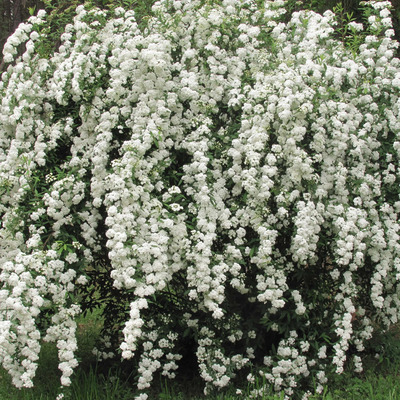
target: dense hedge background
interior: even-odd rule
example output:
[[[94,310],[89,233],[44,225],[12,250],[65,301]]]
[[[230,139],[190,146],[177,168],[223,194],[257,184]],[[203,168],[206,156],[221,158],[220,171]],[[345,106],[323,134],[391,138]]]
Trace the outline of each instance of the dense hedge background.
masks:
[[[306,390],[308,380],[315,378],[321,391],[329,369],[341,373],[349,355],[356,371],[362,371],[361,354],[373,331],[398,322],[398,212],[399,63],[385,3],[371,3],[366,10],[366,34],[353,19],[361,16],[347,4],[335,8],[339,15],[294,12],[300,8],[319,8],[319,4],[287,3],[288,16],[278,2],[224,2],[159,2],[148,19],[150,3],[141,3],[136,22],[131,12],[102,3],[108,14],[95,8],[95,3],[75,8],[64,3],[48,5],[50,16],[46,23],[43,13],[31,19],[33,25],[24,25],[6,46],[5,61],[10,64],[1,81],[1,250],[1,361],[18,386],[31,386],[42,337],[58,344],[62,384],[68,386],[76,361],[76,317],[83,311],[99,308],[105,317],[104,340],[97,353],[103,360],[117,355],[133,360],[138,371],[138,388],[145,392],[157,371],[172,379],[179,366],[197,368],[208,389],[224,387],[236,379],[238,371],[254,368],[269,383],[291,395],[296,387]],[[24,57],[13,64],[16,45]]]

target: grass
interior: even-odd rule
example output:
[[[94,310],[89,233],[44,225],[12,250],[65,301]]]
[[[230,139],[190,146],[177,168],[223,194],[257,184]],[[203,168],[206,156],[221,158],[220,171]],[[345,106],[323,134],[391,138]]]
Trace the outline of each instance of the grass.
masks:
[[[361,374],[355,375],[349,372],[331,377],[323,394],[311,396],[311,400],[400,400],[400,341],[398,329],[375,339],[375,349],[380,355],[379,360],[372,357],[366,361],[365,371]],[[78,326],[78,335],[80,365],[73,376],[71,387],[65,393],[65,400],[134,400],[135,392],[133,376],[123,372],[118,365],[107,369],[97,364],[91,351],[101,327],[101,321],[99,315],[93,314],[80,320]],[[44,343],[42,349],[40,363],[34,383],[35,387],[31,389],[23,389],[19,390],[12,386],[10,378],[4,370],[0,370],[0,400],[54,400],[59,392],[59,380],[60,374],[57,367],[57,348],[52,344]],[[233,390],[209,396],[202,395],[202,382],[198,381],[182,382],[173,382],[158,378],[156,388],[150,393],[149,400],[223,400],[246,399],[250,390],[261,386],[257,381],[253,388],[245,388],[242,395],[238,394]],[[283,394],[273,394],[269,392],[257,397],[257,400],[283,400]]]
[[[400,385],[398,371],[390,373],[388,376],[378,375],[370,372],[363,378],[352,377],[337,384],[337,387],[323,393],[323,395],[316,398],[327,400],[340,399],[357,400],[361,399],[388,400],[400,399]]]
[[[400,365],[393,365],[393,369],[387,368],[377,371],[371,367],[361,376],[354,376],[348,373],[341,376],[333,377],[328,387],[322,395],[312,397],[312,400],[361,400],[389,400],[400,399],[400,378],[399,380]]]

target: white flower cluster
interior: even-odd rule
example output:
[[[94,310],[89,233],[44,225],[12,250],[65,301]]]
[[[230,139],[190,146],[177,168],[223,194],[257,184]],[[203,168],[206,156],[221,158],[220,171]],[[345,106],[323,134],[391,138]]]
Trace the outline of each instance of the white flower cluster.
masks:
[[[156,329],[142,336],[143,344],[143,351],[140,358],[138,371],[140,375],[138,382],[138,389],[143,390],[150,387],[152,382],[154,373],[158,370],[161,370],[162,375],[171,379],[175,378],[176,374],[175,372],[178,368],[177,362],[183,357],[179,354],[176,354],[172,351],[174,347],[174,342],[178,339],[178,334],[170,332],[160,338],[161,335],[159,334],[157,329]]]
[[[247,365],[252,357],[254,358],[253,352],[251,348],[247,348],[247,357],[241,354],[234,354],[230,356],[225,355],[223,349],[221,346],[222,342],[220,338],[216,337],[215,332],[211,329],[207,327],[202,327],[198,332],[199,337],[197,350],[196,354],[199,364],[200,375],[206,383],[204,394],[207,395],[209,389],[213,387],[222,388],[228,385],[232,379],[236,376],[236,371],[241,369]]]
[[[269,382],[274,385],[276,391],[281,391],[284,387],[286,396],[291,396],[294,394],[294,390],[298,385],[298,381],[295,376],[302,376],[306,377],[310,375],[310,367],[314,366],[316,360],[307,358],[307,354],[310,348],[310,343],[306,341],[299,341],[296,331],[290,331],[288,339],[281,340],[277,349],[278,360],[275,366],[272,366],[272,361],[270,357],[266,357],[263,363],[270,367],[271,367],[270,372],[260,371],[260,375],[264,377]],[[323,371],[320,371],[316,376],[319,384],[327,382]],[[323,392],[318,387],[316,392]]]
[[[78,6],[74,20],[65,28],[59,49],[45,59],[34,51],[45,35],[43,12],[18,29],[4,47],[4,61],[10,64],[0,80],[0,362],[11,373],[15,386],[32,386],[42,337],[58,343],[62,384],[67,386],[76,363],[75,316],[81,311],[69,294],[94,279],[93,268],[108,262],[110,284],[130,308],[120,349],[123,358],[139,358],[138,398],[144,399],[156,370],[173,379],[182,355],[178,349],[184,331],[196,341],[195,355],[207,389],[226,387],[240,368],[258,369],[270,384],[290,397],[300,381],[314,376],[322,392],[327,366],[334,365],[338,374],[343,370],[351,344],[361,353],[373,331],[373,321],[382,321],[387,328],[400,317],[399,163],[400,151],[400,61],[394,56],[399,43],[394,42],[388,2],[370,1],[368,24],[350,23],[349,30],[360,39],[357,51],[336,39],[334,13],[296,12],[283,23],[284,2],[243,0],[224,0],[211,7],[200,0],[158,1],[145,28],[139,29],[133,12],[118,8],[110,13]],[[53,313],[48,330],[41,333],[34,322],[46,309]],[[107,357],[114,355],[110,340],[96,354]],[[354,366],[359,372],[362,368],[360,355],[354,355]],[[19,44],[26,43],[25,53],[16,59]],[[265,355],[265,365],[258,364]]]
[[[46,252],[34,252],[30,254],[15,252],[14,261],[3,261],[0,278],[3,285],[0,291],[1,304],[0,308],[1,344],[0,358],[4,367],[10,372],[15,387],[29,387],[33,386],[32,379],[35,374],[41,346],[40,341],[42,334],[36,324],[36,319],[40,314],[42,310],[51,307],[56,307],[59,311],[52,316],[52,326],[46,331],[46,335],[43,339],[47,341],[56,341],[59,350],[60,368],[62,372],[61,381],[63,385],[68,385],[70,381],[69,377],[77,364],[74,353],[77,347],[75,335],[76,328],[75,317],[80,311],[78,306],[69,307],[66,302],[66,296],[68,285],[75,275],[75,271],[70,269],[65,272],[64,262],[58,259],[56,251],[50,250]]]
[[[44,10],[40,10],[37,15],[30,18],[27,23],[23,23],[19,25],[13,34],[7,41],[4,46],[3,51],[3,59],[5,63],[9,63],[13,61],[18,52],[18,48],[21,44],[25,44],[26,50],[23,57],[24,61],[28,62],[33,55],[35,51],[35,46],[34,42],[40,37],[36,31],[32,31],[33,25],[34,24],[40,25],[44,23],[44,18],[46,14]]]

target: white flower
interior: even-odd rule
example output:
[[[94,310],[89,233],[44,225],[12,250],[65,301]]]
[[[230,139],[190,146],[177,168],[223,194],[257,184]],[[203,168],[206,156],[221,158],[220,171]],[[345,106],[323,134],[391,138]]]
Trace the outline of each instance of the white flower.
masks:
[[[180,205],[176,203],[172,203],[174,204],[170,204],[171,209],[175,212],[177,212],[183,209],[184,208]]]

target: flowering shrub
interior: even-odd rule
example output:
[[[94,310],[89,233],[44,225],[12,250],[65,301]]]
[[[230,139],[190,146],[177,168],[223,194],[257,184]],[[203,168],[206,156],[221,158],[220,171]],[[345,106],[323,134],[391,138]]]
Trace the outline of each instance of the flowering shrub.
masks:
[[[65,28],[59,49],[47,58],[39,55],[46,32],[46,15],[42,12],[20,26],[4,47],[4,60],[9,64],[0,81],[0,212],[1,216],[0,245],[0,360],[18,387],[31,387],[42,340],[57,342],[62,385],[68,386],[76,361],[76,317],[87,308],[102,307],[105,319],[104,345],[96,351],[100,358],[120,356],[137,361],[139,399],[144,399],[156,372],[172,379],[194,357],[206,390],[228,386],[241,370],[251,381],[257,373],[288,397],[305,390],[313,378],[321,392],[330,368],[340,373],[349,358],[357,371],[362,370],[361,355],[375,328],[386,328],[398,321],[400,306],[399,184],[400,128],[400,62],[394,55],[398,45],[393,39],[388,1],[365,3],[366,24],[349,22],[339,36],[335,30],[338,20],[333,13],[296,12],[285,23],[283,1],[227,0],[215,1],[157,1],[146,27],[139,30],[133,11],[77,8],[75,20]],[[19,44],[25,43],[25,53],[15,60]]]

